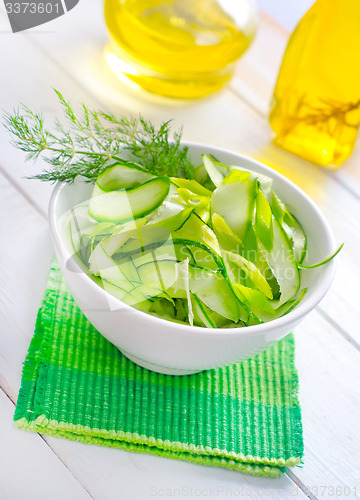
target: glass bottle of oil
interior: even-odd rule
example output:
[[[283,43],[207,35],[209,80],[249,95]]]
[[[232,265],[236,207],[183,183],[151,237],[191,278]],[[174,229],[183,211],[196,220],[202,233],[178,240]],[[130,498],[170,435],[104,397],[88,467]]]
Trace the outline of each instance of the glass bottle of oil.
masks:
[[[105,0],[105,19],[112,38],[106,50],[106,57],[113,70],[122,78],[151,92],[165,96],[179,98],[197,98],[218,90],[226,84],[232,75],[233,64],[248,47],[256,31],[256,11],[252,0]]]
[[[274,143],[319,165],[335,168],[342,164],[351,154],[357,134],[360,122],[360,0],[317,0],[303,18],[291,36],[285,52],[275,88],[270,115],[270,123],[275,135]]]

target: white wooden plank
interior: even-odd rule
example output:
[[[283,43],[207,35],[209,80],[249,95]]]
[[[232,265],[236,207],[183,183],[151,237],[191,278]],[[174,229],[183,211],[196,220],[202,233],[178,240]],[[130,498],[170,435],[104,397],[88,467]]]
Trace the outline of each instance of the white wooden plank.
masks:
[[[291,31],[294,29],[301,18],[314,2],[311,0],[288,0],[286,3],[282,0],[272,0],[270,3],[269,0],[258,0],[257,3],[259,8],[273,18],[282,25]]]
[[[245,496],[251,500],[261,497],[274,496],[280,499],[289,498],[290,494],[304,500],[306,497],[286,475],[276,479],[270,478],[257,478],[236,472],[223,469],[192,464],[181,461],[163,458],[145,454],[130,453],[115,449],[93,446],[71,442],[67,442],[61,445],[61,450],[57,450],[57,439],[49,437],[45,437],[49,443],[66,462],[69,467],[86,487],[95,500],[112,500],[119,497],[119,487],[121,491],[121,497],[130,500],[148,499],[159,497],[167,499],[177,498],[204,498],[208,497],[223,498]]]
[[[304,467],[296,470],[296,476],[310,488],[310,492],[322,499],[335,497],[346,498],[360,498],[359,475],[360,452],[359,448],[360,436],[359,420],[360,398],[360,353],[350,344],[316,312],[312,312],[296,331],[297,346],[296,360],[299,371],[305,448]]]
[[[0,388],[0,498],[4,500],[40,500],[44,499],[61,500],[65,499],[78,500],[90,500],[91,497],[38,434],[22,431],[12,425],[14,405]]]

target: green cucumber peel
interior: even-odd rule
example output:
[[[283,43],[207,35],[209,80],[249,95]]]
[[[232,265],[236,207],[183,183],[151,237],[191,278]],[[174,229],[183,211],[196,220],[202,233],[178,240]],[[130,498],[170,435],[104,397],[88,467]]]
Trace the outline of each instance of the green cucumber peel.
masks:
[[[251,181],[255,181],[260,186],[261,190],[268,201],[269,201],[271,197],[273,180],[269,177],[263,174],[259,174],[259,173],[249,169],[245,169],[241,166],[229,165],[229,173],[226,180],[226,177],[223,182],[227,183],[230,182],[232,178],[233,183],[237,177],[240,181],[243,178],[247,178],[248,175]],[[242,177],[245,173],[246,177]],[[239,174],[241,172],[244,174]]]
[[[215,186],[218,187],[222,185],[223,184],[224,176],[221,172],[217,167],[213,160],[208,156],[204,154],[202,157],[204,164],[206,170],[209,177]]]
[[[112,283],[122,289],[128,292],[135,287],[134,285],[129,279],[123,271],[111,258],[106,252],[102,242],[100,242],[91,254],[89,258],[90,272],[102,279]]]
[[[250,173],[246,171],[233,168],[223,180],[224,185],[225,184],[231,184],[235,182],[242,182],[242,181],[250,179]]]
[[[217,214],[223,217],[232,231],[236,234],[239,239],[242,241],[247,228],[252,219],[256,197],[256,182],[249,179],[240,182],[236,182],[229,184],[224,184],[216,188],[213,193],[211,199],[211,214]]]
[[[210,202],[210,197],[197,194],[196,194],[187,189],[183,188],[178,188],[178,192],[180,197],[186,205],[195,209],[201,209],[206,208],[208,207]]]
[[[155,176],[141,169],[139,165],[129,162],[117,162],[110,165],[104,169],[98,177],[96,182],[102,190],[107,191],[107,192],[122,189],[128,189],[136,187],[155,177]]]
[[[271,252],[273,248],[274,241],[273,218],[271,207],[269,203],[264,195],[258,185],[255,206],[255,214],[254,227],[255,233],[258,238],[264,246],[267,251]]]
[[[278,317],[283,316],[287,314],[295,308],[302,300],[306,294],[308,290],[307,288],[303,288],[299,293],[298,297],[285,303],[281,307],[277,309],[277,315]]]
[[[206,188],[194,179],[190,179],[176,178],[172,177],[171,182],[178,188],[183,188],[188,190],[195,194],[197,194],[201,196],[210,197],[212,192],[212,191]]]
[[[300,223],[295,216],[290,213],[286,206],[274,192],[271,194],[271,207],[274,215],[277,220],[285,232],[292,247],[295,259],[298,264],[301,264],[306,255],[307,245],[307,240],[306,235]]]
[[[93,193],[89,203],[89,215],[95,220],[99,222],[112,222],[118,224],[123,223],[146,216],[152,212],[162,204],[168,193],[170,188],[170,180],[166,177],[156,177],[136,187],[107,192],[101,189],[99,185],[95,184]]]
[[[280,296],[276,303],[276,307],[279,307],[293,297],[298,291],[300,287],[300,275],[298,267],[294,257],[293,251],[286,234],[274,216],[273,218],[274,240],[273,251],[269,252],[259,243],[259,247],[269,267],[279,286],[280,292]]]
[[[322,261],[318,263],[311,265],[298,264],[299,269],[314,269],[322,266],[325,265],[334,259],[335,256],[340,252],[344,245],[344,243],[342,243],[337,249],[336,251]]]
[[[208,328],[216,328],[215,324],[211,319],[206,310],[203,304],[196,294],[191,293],[191,296],[193,300],[193,308],[195,317],[195,321],[198,318],[203,325]]]
[[[225,251],[225,256],[234,263],[241,268],[254,284],[256,288],[265,294],[269,299],[273,299],[273,294],[271,288],[265,278],[254,264],[246,259],[240,255],[232,252]]]

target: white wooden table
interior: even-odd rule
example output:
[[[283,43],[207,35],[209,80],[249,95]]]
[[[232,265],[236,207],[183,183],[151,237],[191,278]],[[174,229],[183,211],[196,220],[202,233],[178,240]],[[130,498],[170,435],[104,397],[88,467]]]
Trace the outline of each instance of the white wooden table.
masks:
[[[260,16],[260,29],[255,43],[238,65],[236,75],[228,89],[205,100],[180,105],[153,98],[148,99],[123,88],[105,64],[102,52],[107,36],[102,14],[102,0],[83,0],[68,15],[26,33],[11,34],[2,3],[0,9],[0,107],[9,110],[20,101],[42,110],[50,120],[58,113],[59,107],[51,88],[56,87],[75,103],[84,101],[91,106],[126,114],[139,112],[157,123],[174,117],[176,126],[184,125],[184,139],[213,144],[258,158],[288,176],[311,196],[327,215],[338,241],[347,243],[338,258],[337,274],[331,290],[321,304],[297,329],[297,364],[300,374],[305,446],[304,467],[290,470],[280,479],[254,478],[230,471],[193,465],[179,461],[72,442],[15,429],[12,420],[21,377],[22,364],[32,335],[37,310],[40,304],[53,251],[49,238],[46,215],[51,186],[24,179],[25,175],[38,172],[44,165],[25,164],[23,154],[12,147],[4,130],[0,129],[0,281],[0,500],[94,499],[98,500],[164,498],[232,498],[243,495],[253,500],[260,497],[292,498],[360,498],[360,268],[360,144],[344,167],[335,174],[296,158],[272,145],[267,120],[267,108],[288,34],[295,21],[293,7],[304,9],[310,0],[299,2],[261,0],[261,6],[268,11]],[[280,25],[273,17],[278,17],[284,24]]]

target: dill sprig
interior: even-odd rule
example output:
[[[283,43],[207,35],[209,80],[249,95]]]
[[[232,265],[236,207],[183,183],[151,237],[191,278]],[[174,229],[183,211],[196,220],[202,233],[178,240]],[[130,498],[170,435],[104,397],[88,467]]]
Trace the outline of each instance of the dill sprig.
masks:
[[[182,130],[171,133],[170,121],[165,122],[158,128],[141,116],[128,118],[101,111],[93,111],[83,104],[80,116],[76,115],[69,102],[65,100],[61,93],[55,90],[61,103],[66,119],[66,125],[57,119],[51,130],[45,127],[43,114],[33,111],[23,104],[11,113],[4,113],[4,125],[12,136],[12,144],[27,154],[26,160],[35,160],[41,156],[51,166],[41,173],[28,178],[54,182],[58,181],[73,182],[76,176],[80,175],[93,182],[111,160],[128,161],[135,163],[145,171],[158,175],[175,176],[193,178],[193,166],[188,157],[188,149],[180,145]]]

